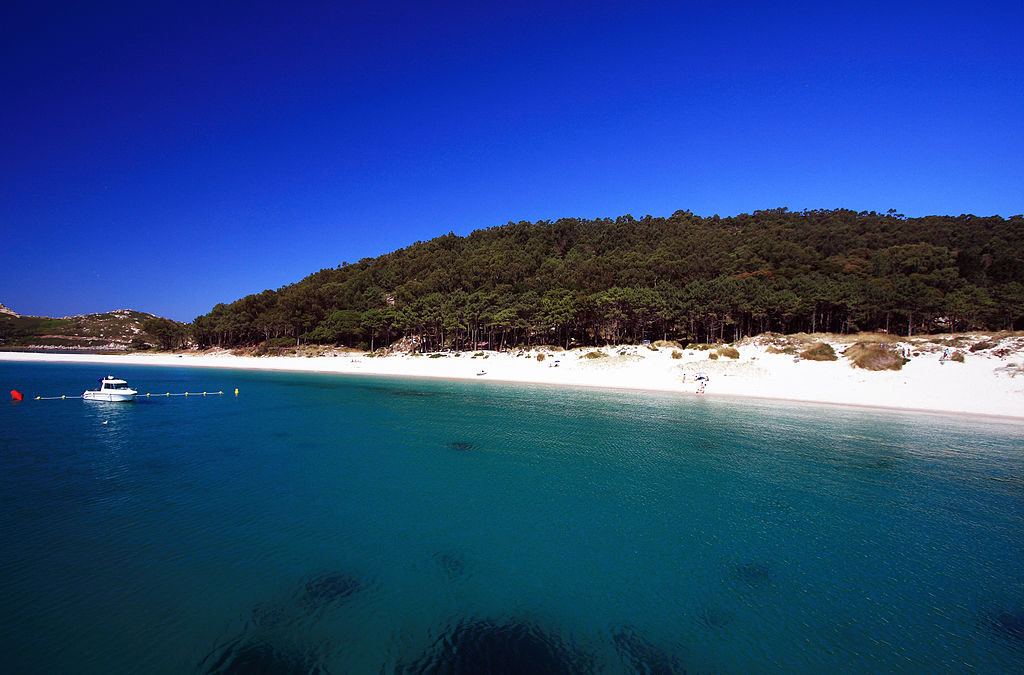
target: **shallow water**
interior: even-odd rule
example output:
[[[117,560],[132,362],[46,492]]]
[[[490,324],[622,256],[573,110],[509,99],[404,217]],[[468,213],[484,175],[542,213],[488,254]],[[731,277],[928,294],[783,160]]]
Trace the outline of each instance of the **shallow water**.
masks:
[[[225,396],[143,399],[133,404],[31,400],[35,395],[77,394],[107,372],[96,366],[0,363],[3,387],[20,389],[29,400],[0,404],[0,640],[8,672],[501,672],[715,672],[934,671],[1021,672],[1024,663],[1024,425],[986,420],[744,400],[458,382],[127,366],[116,372],[144,392],[224,390]]]

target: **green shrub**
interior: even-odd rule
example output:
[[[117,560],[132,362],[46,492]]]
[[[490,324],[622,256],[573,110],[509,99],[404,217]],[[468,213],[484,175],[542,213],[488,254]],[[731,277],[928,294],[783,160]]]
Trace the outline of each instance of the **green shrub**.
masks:
[[[716,360],[719,358],[719,354],[715,351],[711,351],[708,355],[709,359]]]
[[[740,355],[738,350],[736,348],[729,346],[725,346],[718,348],[717,352],[719,356],[735,359],[738,359]]]
[[[671,354],[671,358],[674,359],[681,359],[682,357],[682,353],[677,350],[673,350]]]
[[[800,353],[800,357],[807,360],[820,361],[836,361],[838,357],[831,345],[823,342],[817,342]]]
[[[444,354],[436,353],[431,353],[428,358],[432,359],[443,358],[446,356]]]
[[[706,343],[687,343],[686,349],[706,351],[714,348],[714,345]]]
[[[266,340],[260,344],[255,353],[258,356],[270,354],[295,353],[295,342],[294,338],[282,337],[280,338],[273,338]]]
[[[546,358],[544,353],[538,353],[536,356],[536,360],[539,362],[543,362]]]
[[[966,360],[963,353],[959,351],[954,351],[950,357],[951,360],[962,363]]]
[[[260,346],[268,349],[275,348],[286,348],[295,346],[295,338],[280,337],[278,338],[272,338],[264,341]]]
[[[595,350],[584,355],[583,354],[583,358],[592,359],[603,358],[609,356],[603,352]]]
[[[774,346],[770,346],[766,348],[766,353],[771,354],[787,354],[791,355],[796,354],[796,348],[792,346],[788,346],[781,348]]]
[[[907,360],[893,351],[886,345],[859,342],[850,346],[844,353],[854,366],[871,371],[892,370],[900,370]]]
[[[970,352],[975,352],[984,350],[992,348],[998,345],[997,341],[991,340],[986,340],[975,344],[970,347]]]

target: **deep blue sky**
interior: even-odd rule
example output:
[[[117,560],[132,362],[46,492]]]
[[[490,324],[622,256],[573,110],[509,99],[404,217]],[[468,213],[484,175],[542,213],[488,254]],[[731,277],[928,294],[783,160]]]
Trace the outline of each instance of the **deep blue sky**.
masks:
[[[0,243],[4,264],[0,302],[23,314],[60,316],[129,307],[188,322],[219,303],[294,282],[319,269],[380,254],[451,231],[459,234],[512,221],[568,217],[667,216],[678,209],[725,216],[766,208],[896,210],[910,216],[937,214],[1015,215],[1024,211],[1024,2],[643,2],[435,3],[253,2],[40,3],[14,1],[0,8]]]

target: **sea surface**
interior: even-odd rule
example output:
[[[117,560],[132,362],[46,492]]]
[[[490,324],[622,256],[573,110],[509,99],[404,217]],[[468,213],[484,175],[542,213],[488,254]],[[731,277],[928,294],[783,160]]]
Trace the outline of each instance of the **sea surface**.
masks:
[[[80,393],[109,371],[107,366],[0,363],[0,647],[4,673],[432,673],[543,672],[624,673],[1024,672],[1024,424],[996,420],[726,398],[520,385],[186,368],[121,367],[115,372],[145,393],[192,393],[187,397],[154,396],[125,404],[33,398]],[[9,389],[24,392],[25,401],[10,401]]]

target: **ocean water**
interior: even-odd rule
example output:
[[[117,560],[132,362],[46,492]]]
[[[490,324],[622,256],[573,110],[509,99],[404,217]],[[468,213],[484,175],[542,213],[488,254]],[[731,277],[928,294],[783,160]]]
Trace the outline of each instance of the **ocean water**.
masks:
[[[1024,672],[1024,425],[1000,421],[748,400],[465,382],[127,366],[115,371],[144,392],[225,391],[224,396],[156,397],[131,404],[31,400],[36,395],[80,394],[108,369],[95,366],[0,363],[0,385],[26,393],[26,401],[0,403],[0,643],[4,673],[231,672],[426,673],[535,672],[637,673]]]

